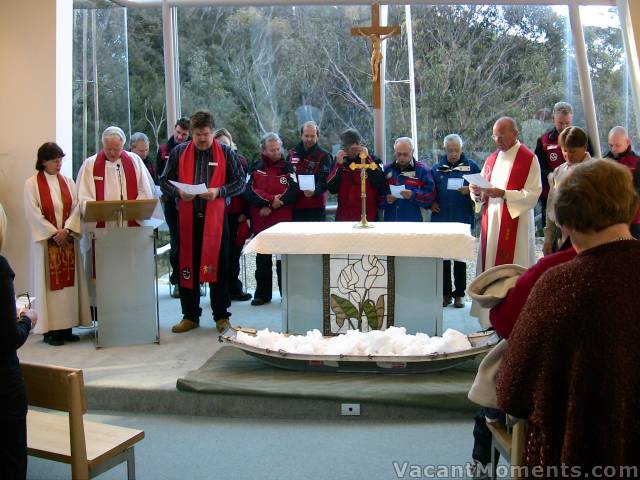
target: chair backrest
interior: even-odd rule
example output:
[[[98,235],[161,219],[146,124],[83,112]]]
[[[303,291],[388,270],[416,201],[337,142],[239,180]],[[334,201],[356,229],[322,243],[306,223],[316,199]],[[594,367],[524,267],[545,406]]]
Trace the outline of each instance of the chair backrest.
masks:
[[[21,363],[21,368],[26,388],[28,403],[34,406],[68,412],[73,408],[79,407],[81,414],[87,413],[82,370],[51,365],[39,364]]]
[[[82,370],[43,364],[20,363],[26,389],[28,404],[34,406],[68,412],[69,425],[72,478],[77,479],[86,479],[90,477],[84,428],[83,415],[87,413]]]

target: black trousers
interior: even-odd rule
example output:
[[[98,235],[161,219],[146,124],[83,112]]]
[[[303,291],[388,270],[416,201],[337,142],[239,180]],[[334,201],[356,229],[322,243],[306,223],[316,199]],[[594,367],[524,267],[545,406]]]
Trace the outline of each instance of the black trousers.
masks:
[[[485,465],[491,463],[491,433],[486,424],[486,419],[488,418],[497,420],[500,424],[504,426],[506,422],[506,415],[502,411],[495,409],[486,407],[482,407],[477,413],[475,417],[475,422],[473,431],[474,441],[472,456],[474,460]]]
[[[256,254],[256,272],[255,270],[256,288],[254,298],[269,301],[272,299],[272,254]],[[276,266],[278,285],[281,295],[281,260],[276,260]]]
[[[194,213],[193,226],[193,268],[191,273],[195,288],[191,289],[182,287],[179,290],[183,317],[198,323],[202,312],[200,305],[199,274],[202,249],[208,247],[203,245],[204,217]],[[218,261],[218,281],[214,283],[209,283],[210,291],[210,299],[214,320],[229,318],[232,314],[227,310],[230,306],[230,300],[227,280],[228,274],[228,250],[229,244],[227,218],[225,213],[223,220],[222,236]]]
[[[240,259],[242,250],[242,246],[236,245],[236,240],[238,228],[238,218],[241,216],[237,214],[228,214],[227,219],[229,230],[229,265],[227,278],[229,294],[232,296],[243,293],[243,285],[239,277],[240,273]]]
[[[317,208],[294,209],[293,212],[292,221],[297,222],[318,222],[326,220],[325,207]]]
[[[170,247],[169,258],[171,267],[170,282],[173,285],[177,284],[179,280],[179,257],[178,253],[179,245],[179,234],[178,211],[176,204],[173,200],[163,201],[163,208],[166,222],[168,226],[170,237]]]
[[[27,400],[24,386],[18,366],[9,369],[0,376],[0,457],[0,478],[4,480],[25,480],[27,471],[27,431],[26,426]]]
[[[466,285],[466,262],[454,261],[453,272],[455,289],[452,288],[451,275],[451,260],[443,260],[443,296],[461,297],[465,297]]]

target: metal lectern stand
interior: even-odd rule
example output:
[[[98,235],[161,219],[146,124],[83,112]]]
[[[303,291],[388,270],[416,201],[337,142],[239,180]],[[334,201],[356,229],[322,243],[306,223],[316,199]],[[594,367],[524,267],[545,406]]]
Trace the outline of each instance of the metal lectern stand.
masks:
[[[92,233],[95,264],[96,305],[98,314],[95,342],[96,348],[137,344],[159,343],[159,318],[158,313],[155,256],[155,237],[153,226],[127,227],[128,220],[145,220],[150,218],[157,202],[156,198],[148,200],[135,200],[87,202],[84,217],[85,222],[117,222],[117,227],[96,228]]]

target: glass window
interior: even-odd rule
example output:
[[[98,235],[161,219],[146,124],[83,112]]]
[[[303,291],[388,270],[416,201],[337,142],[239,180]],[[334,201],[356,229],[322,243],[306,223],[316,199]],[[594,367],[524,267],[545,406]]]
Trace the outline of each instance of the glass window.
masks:
[[[612,127],[619,125],[627,128],[629,132],[635,132],[635,117],[633,109],[628,71],[617,7],[583,6],[580,9],[590,70],[590,75],[593,87],[602,153],[604,156],[609,150],[607,141],[608,133]],[[634,135],[633,141],[636,149],[639,144],[639,139]]]
[[[520,124],[521,140],[533,150],[538,137],[551,126],[550,111],[554,103],[560,100],[568,101],[578,106],[580,97],[575,76],[571,74],[571,66],[567,61],[571,48],[568,44],[568,12],[566,7],[524,6],[442,5],[434,6],[418,5],[412,7],[412,16],[417,105],[417,117],[421,158],[428,163],[435,162],[442,151],[442,140],[449,133],[460,133],[465,143],[465,152],[481,164],[495,146],[491,138],[491,128],[497,118],[504,115],[513,116]]]
[[[101,148],[100,137],[103,130],[110,125],[120,126],[129,136],[130,132],[128,55],[127,50],[127,9],[100,1],[93,2],[96,8],[88,8],[93,3],[84,1],[78,4],[83,8],[74,8],[73,85],[73,167],[74,177],[85,158],[94,154]]]
[[[200,108],[210,109],[216,118],[216,123],[229,129],[243,154],[251,159],[257,158],[259,139],[266,132],[277,131],[288,149],[299,141],[299,125],[312,118],[321,126],[320,144],[334,152],[338,149],[340,131],[353,126],[361,132],[367,145],[372,145],[373,127],[372,112],[370,108],[370,53],[366,40],[351,38],[351,26],[370,24],[370,7],[348,7],[309,6],[305,7],[178,8],[179,55],[182,114],[187,115]]]
[[[166,103],[164,73],[163,38],[162,23],[162,12],[160,8],[128,9],[127,30],[129,45],[129,78],[131,105],[131,133],[142,132],[146,134],[150,141],[149,157],[154,159],[160,144],[165,143],[167,138],[166,123]]]

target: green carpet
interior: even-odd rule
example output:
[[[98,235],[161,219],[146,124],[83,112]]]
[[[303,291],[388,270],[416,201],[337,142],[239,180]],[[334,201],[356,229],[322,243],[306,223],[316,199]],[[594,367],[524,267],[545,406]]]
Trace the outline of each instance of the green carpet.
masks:
[[[468,400],[467,393],[474,379],[479,360],[473,360],[447,371],[426,374],[390,375],[379,374],[299,372],[284,370],[269,366],[233,347],[223,347],[197,370],[189,372],[185,377],[177,380],[178,390],[205,393],[334,400],[352,403],[372,403],[472,412],[479,407]]]

